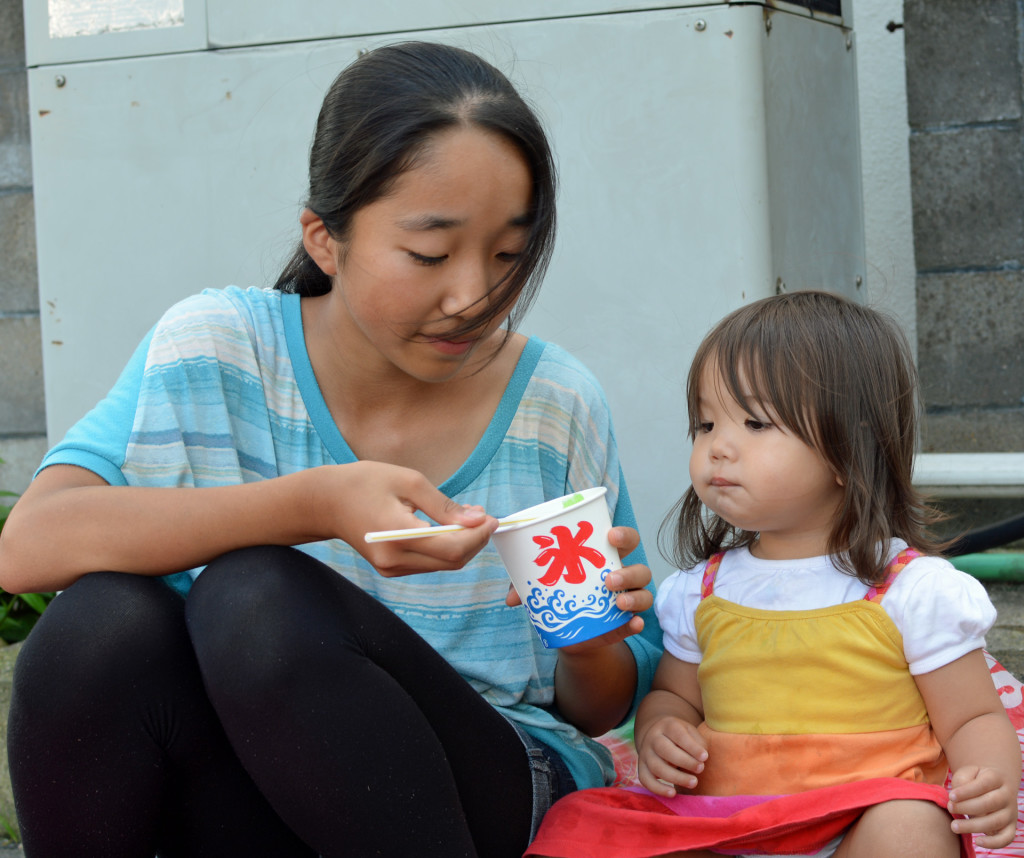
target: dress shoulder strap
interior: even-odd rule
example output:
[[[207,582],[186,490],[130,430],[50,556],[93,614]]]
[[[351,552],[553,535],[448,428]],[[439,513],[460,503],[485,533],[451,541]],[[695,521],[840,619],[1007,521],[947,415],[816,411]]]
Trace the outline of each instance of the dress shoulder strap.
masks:
[[[909,547],[899,553],[886,567],[886,577],[882,583],[871,587],[865,596],[865,600],[880,603],[891,585],[903,568],[913,560],[922,556],[921,552]]]
[[[701,587],[701,600],[702,600],[713,594],[714,581],[725,552],[720,552],[713,555],[708,559],[703,572]]]

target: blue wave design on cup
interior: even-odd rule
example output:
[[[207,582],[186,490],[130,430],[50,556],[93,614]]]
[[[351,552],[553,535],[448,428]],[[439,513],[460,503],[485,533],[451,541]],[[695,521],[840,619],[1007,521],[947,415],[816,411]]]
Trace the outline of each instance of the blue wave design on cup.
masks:
[[[628,622],[632,614],[619,610],[615,604],[615,594],[606,589],[603,584],[605,576],[612,570],[603,569],[599,581],[588,594],[569,594],[563,589],[532,585],[525,601],[532,619],[545,647],[555,648],[591,639]]]

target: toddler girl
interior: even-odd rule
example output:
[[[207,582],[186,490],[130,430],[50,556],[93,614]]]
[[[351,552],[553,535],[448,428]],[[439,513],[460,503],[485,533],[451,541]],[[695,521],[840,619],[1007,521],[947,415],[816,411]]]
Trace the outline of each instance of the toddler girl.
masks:
[[[1021,770],[1019,743],[996,693],[981,649],[996,614],[981,585],[935,554],[942,548],[924,530],[932,516],[911,485],[917,422],[915,375],[911,353],[899,329],[878,312],[826,292],[799,292],[754,302],[725,318],[700,344],[688,378],[691,486],[679,503],[674,545],[680,570],[662,585],[656,605],[667,649],[635,721],[642,791],[588,790],[557,803],[528,854],[580,858],[780,854],[846,858],[931,858],[973,854],[972,834],[988,849],[1006,845],[1014,837]]]

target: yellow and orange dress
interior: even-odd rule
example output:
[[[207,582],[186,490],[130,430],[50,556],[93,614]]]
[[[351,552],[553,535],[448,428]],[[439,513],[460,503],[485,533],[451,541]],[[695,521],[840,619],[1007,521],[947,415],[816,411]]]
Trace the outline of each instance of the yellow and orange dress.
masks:
[[[882,604],[906,566],[921,555],[897,543],[884,585],[870,588],[848,577],[836,581],[849,601],[794,610],[772,610],[747,606],[714,593],[723,554],[712,557],[701,571],[699,590],[691,576],[685,596],[659,594],[659,616],[666,633],[666,651],[684,660],[697,661],[706,722],[699,726],[708,743],[708,760],[696,791],[665,800],[641,788],[586,790],[568,796],[553,807],[527,854],[564,858],[645,858],[674,850],[709,849],[726,854],[813,854],[840,835],[867,806],[898,798],[928,800],[945,807],[947,764],[908,664],[903,633]],[[932,670],[936,659],[952,659],[984,644],[983,635],[995,617],[984,591],[976,581],[965,582],[943,569],[939,600],[962,586],[974,607],[966,612],[974,617],[952,631],[945,619],[933,636],[913,630],[915,663]],[[935,608],[927,603],[917,614],[912,608],[893,611],[906,624],[919,627]],[[691,616],[680,624],[664,612],[672,605]],[[929,593],[929,603],[937,598],[925,577],[912,588]],[[769,589],[787,583],[765,582],[751,575],[755,588]],[[970,837],[965,837],[961,854],[974,855]]]

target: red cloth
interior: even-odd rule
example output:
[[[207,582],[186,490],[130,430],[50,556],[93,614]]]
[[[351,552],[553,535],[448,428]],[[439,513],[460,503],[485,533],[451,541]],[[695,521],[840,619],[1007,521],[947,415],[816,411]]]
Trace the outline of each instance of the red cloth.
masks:
[[[524,856],[550,856],[554,858],[650,858],[676,850],[713,849],[723,853],[812,854],[855,822],[865,809],[885,801],[900,799],[929,800],[946,809],[947,793],[943,787],[890,778],[878,778],[783,796],[750,796],[714,798],[684,796],[664,800],[640,788],[607,788],[583,790],[568,795],[553,806]],[[962,836],[960,858],[976,858],[971,836]]]

